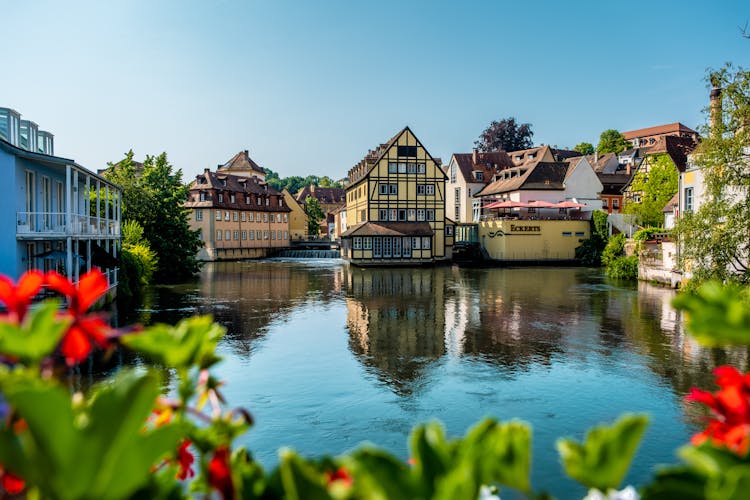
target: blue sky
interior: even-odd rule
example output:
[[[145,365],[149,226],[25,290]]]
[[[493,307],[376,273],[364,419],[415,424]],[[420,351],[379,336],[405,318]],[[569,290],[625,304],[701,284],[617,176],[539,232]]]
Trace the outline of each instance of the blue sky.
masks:
[[[750,20],[750,4],[743,1],[565,1],[313,1],[82,1],[0,0],[0,30],[6,45],[0,79],[0,106],[12,107],[56,136],[56,154],[72,158],[94,171],[133,148],[137,158],[165,151],[187,179],[247,148],[258,163],[284,176],[313,174],[341,178],[370,149],[408,124],[432,154],[447,160],[452,152],[467,152],[490,121],[510,116],[533,125],[535,142],[571,147],[582,141],[596,143],[603,129],[629,130],[678,121],[695,128],[704,122],[702,110],[707,103],[706,70],[729,61],[750,68],[750,40],[740,37],[740,27]]]

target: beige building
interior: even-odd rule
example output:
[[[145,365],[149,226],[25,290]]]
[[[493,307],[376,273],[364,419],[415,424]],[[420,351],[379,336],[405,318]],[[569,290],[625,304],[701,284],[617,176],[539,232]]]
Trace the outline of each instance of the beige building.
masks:
[[[308,219],[302,203],[298,202],[294,196],[285,188],[282,191],[283,196],[286,204],[290,209],[289,218],[289,230],[291,240],[302,240],[307,238],[308,234]]]
[[[349,171],[349,183],[346,194],[347,230],[342,233],[342,257],[357,265],[400,265],[427,264],[450,259],[455,227],[445,216],[445,187],[446,175],[440,167],[440,162],[433,158],[407,126],[406,127],[387,142],[368,152],[364,159]]]

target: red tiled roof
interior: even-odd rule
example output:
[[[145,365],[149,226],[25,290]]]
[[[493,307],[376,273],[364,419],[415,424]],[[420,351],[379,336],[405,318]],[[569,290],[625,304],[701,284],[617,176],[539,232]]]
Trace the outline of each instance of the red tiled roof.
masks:
[[[497,151],[499,152],[477,153],[477,158],[478,162],[475,165],[472,153],[455,153],[453,156],[464,180],[468,183],[483,182],[475,180],[473,171],[481,171],[483,174],[484,184],[490,182],[495,174],[503,169],[513,167],[514,165],[507,153],[503,151]]]
[[[303,188],[294,196],[298,202],[303,202],[309,196],[315,198],[321,203],[329,204],[346,203],[346,189],[342,188],[327,187],[323,187],[311,185]]]
[[[631,140],[637,138],[657,135],[678,134],[682,132],[692,134],[697,134],[696,131],[678,122],[674,123],[646,128],[630,131],[622,132],[622,134],[626,139]]]
[[[248,150],[244,150],[239,152],[223,165],[218,167],[217,171],[221,172],[244,171],[255,171],[265,175],[265,171],[250,158]]]
[[[195,180],[189,185],[190,197],[184,205],[189,208],[206,207],[217,207],[254,210],[255,211],[290,211],[291,209],[285,205],[281,206],[279,201],[284,196],[264,182],[255,177],[241,176],[206,170],[201,174],[197,175]],[[256,201],[258,197],[269,197],[272,201],[268,207],[263,203],[259,206]],[[250,205],[245,205],[244,200],[245,195],[256,195]],[[204,201],[199,201],[201,191],[211,195]],[[223,194],[223,201],[218,203],[218,195],[214,199],[213,192]],[[235,194],[235,203],[231,203],[230,194]]]
[[[366,222],[361,224],[351,227],[341,234],[341,237],[362,236],[430,236],[434,233],[428,222]]]
[[[564,189],[564,181],[568,172],[569,163],[565,162],[544,162],[538,161],[530,165],[508,169],[503,174],[517,175],[506,178],[499,179],[487,185],[479,192],[474,196],[485,196],[519,190],[559,190]]]

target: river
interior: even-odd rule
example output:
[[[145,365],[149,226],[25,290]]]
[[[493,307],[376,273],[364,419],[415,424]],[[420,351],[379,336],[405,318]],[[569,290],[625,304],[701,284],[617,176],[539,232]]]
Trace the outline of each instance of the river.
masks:
[[[243,406],[253,414],[257,424],[240,440],[268,470],[277,463],[277,449],[289,445],[305,456],[341,453],[369,441],[407,459],[407,437],[414,424],[434,419],[442,421],[451,437],[459,435],[486,415],[505,421],[516,417],[533,425],[533,485],[560,498],[581,498],[585,490],[564,476],[554,445],[558,437],[582,438],[587,427],[611,421],[624,412],[646,412],[652,419],[626,482],[639,486],[649,480],[656,465],[677,462],[674,452],[700,427],[700,410],[683,401],[691,386],[712,387],[712,367],[729,362],[747,370],[747,351],[704,350],[685,334],[678,314],[670,306],[674,291],[642,283],[632,285],[608,281],[599,270],[582,268],[515,268],[461,269],[453,267],[414,269],[360,269],[336,260],[270,261],[207,264],[195,284],[152,288],[136,320],[144,323],[173,322],[193,314],[210,314],[228,330],[219,347],[224,360],[214,371],[227,383],[224,392],[232,406]]]

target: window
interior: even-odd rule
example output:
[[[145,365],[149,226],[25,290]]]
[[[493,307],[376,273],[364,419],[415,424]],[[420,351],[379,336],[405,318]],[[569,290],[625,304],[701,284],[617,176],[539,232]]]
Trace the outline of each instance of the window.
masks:
[[[398,193],[398,185],[396,184],[391,184],[390,187],[390,192],[389,194],[393,195],[397,195]]]
[[[238,212],[234,211],[236,212],[232,212],[232,220],[235,222],[239,221],[238,220]]]
[[[353,249],[358,250],[362,249],[362,238],[360,237],[354,237],[353,240]]]
[[[268,222],[268,215],[269,214],[265,213],[263,215],[263,222]]]
[[[417,187],[417,195],[434,195],[435,191],[435,187],[434,184],[418,184]]]
[[[388,220],[388,210],[386,209],[379,209],[379,215],[378,220],[380,221],[384,221]]]
[[[229,211],[225,211],[224,215],[224,219],[225,221],[229,221],[230,219],[230,213]]]
[[[407,213],[407,217],[408,221],[415,221],[416,219],[416,209],[408,209]]]
[[[246,214],[245,212],[241,212],[241,220],[242,222],[246,222]]]
[[[404,237],[406,238],[402,238],[403,252],[402,251],[403,257],[411,257],[411,246],[412,238],[408,237]]]
[[[400,157],[417,157],[417,146],[397,146],[397,155]]]
[[[255,217],[253,212],[249,212],[251,213],[248,213],[248,221],[250,222],[254,222]]]
[[[234,241],[239,240],[239,230],[234,230],[233,233],[233,239],[236,240]]]
[[[562,236],[564,237],[568,237],[572,236],[572,232],[562,232]]]
[[[257,196],[256,199],[257,205],[260,206],[261,204],[261,200],[260,196]]]
[[[384,237],[383,239],[382,237],[383,243],[383,257],[391,257],[392,255],[392,238],[390,237]]]
[[[417,209],[417,221],[425,221],[425,209]]]
[[[251,203],[251,199],[249,195],[246,195],[245,198],[245,204],[248,205]]]
[[[398,164],[395,162],[389,162],[388,167],[388,174],[397,173]]]
[[[575,235],[577,237],[585,237],[585,232],[576,232]]]
[[[614,209],[618,209],[619,207],[619,200],[615,198],[616,199],[612,199],[612,206]]]
[[[286,223],[288,222],[288,214],[284,214],[283,217],[283,222]]]
[[[417,166],[417,173],[420,174],[425,174],[426,172],[426,165],[423,163],[418,163]]]
[[[230,194],[230,202],[232,203],[236,203],[236,199],[235,194]]]
[[[277,214],[276,217],[277,220],[276,221],[277,223],[281,223],[282,222],[282,218],[281,214]]]
[[[263,238],[264,240],[268,240],[269,238],[269,232],[268,230],[264,230],[263,233]]]
[[[366,212],[363,208],[361,211],[360,209],[360,221],[363,222],[365,221],[366,217]]]
[[[434,221],[435,219],[435,210],[433,209],[427,209],[426,212],[426,220],[429,221]]]
[[[284,231],[284,240],[288,240],[289,239],[288,235],[288,231]]]
[[[243,230],[241,234],[242,234],[241,238],[243,239],[241,240],[247,240],[247,231],[245,230]]]
[[[401,256],[401,238],[399,237],[394,237],[392,238],[393,250],[393,257],[398,258],[402,257]]]
[[[271,240],[275,240],[276,238],[276,232],[274,231],[270,231],[270,238]]]
[[[261,240],[262,238],[262,232],[259,230],[257,230],[256,233],[256,238],[257,240]]]
[[[389,191],[389,186],[390,185],[381,183],[380,185],[379,183],[379,194],[383,195],[387,195]]]
[[[407,219],[407,210],[405,209],[398,209],[398,221],[406,221]]]
[[[231,231],[229,230],[225,230],[225,232],[224,236],[227,241],[231,240]]]
[[[608,198],[603,198],[602,201],[602,206],[604,209],[608,208]]]
[[[221,241],[222,239],[222,234],[223,236],[222,230],[216,230],[216,239],[217,241]]]
[[[412,248],[415,250],[420,250],[421,248],[421,238],[419,237],[413,237],[412,240]]]
[[[364,237],[363,240],[363,248],[366,250],[371,250],[372,248],[372,237]]]
[[[688,187],[684,189],[684,209],[687,213],[693,211],[693,187]]]
[[[198,221],[202,221],[203,219],[203,213],[201,209],[197,209],[195,212],[195,220]]]
[[[483,181],[484,180],[483,173],[482,171],[473,171],[475,180],[479,181]]]
[[[422,249],[427,250],[429,250],[431,247],[431,237],[427,236],[423,237],[422,238]]]
[[[446,236],[453,236],[454,234],[454,226],[450,225],[447,225],[445,229],[446,231]]]
[[[398,215],[398,210],[396,209],[390,209],[389,212],[389,220],[392,221],[397,221]]]
[[[218,196],[218,202],[223,202],[223,194],[219,193]]]
[[[281,240],[282,238],[282,232],[281,230],[277,230],[277,240]]]
[[[457,170],[456,165],[455,163],[451,163],[450,170],[450,182],[452,183],[456,183],[457,181]],[[459,189],[461,188],[457,188],[455,189]]]
[[[215,220],[221,221],[221,212],[220,210],[216,210],[215,215]]]
[[[373,256],[376,257],[381,257],[382,255],[382,238],[378,237],[374,237],[373,240]]]
[[[255,231],[251,231],[253,230],[249,231],[249,240],[254,240],[255,238]]]
[[[528,213],[531,214],[535,214],[536,212],[536,208],[532,207],[528,208]]]
[[[458,221],[460,221],[460,207],[459,205],[455,205],[454,210],[454,218]]]
[[[407,173],[410,174],[415,174],[416,172],[416,164],[412,163],[408,163],[407,166]]]
[[[200,192],[199,195],[199,200],[202,201],[206,201],[206,193],[204,192]]]
[[[406,173],[407,171],[407,163],[401,162],[399,162],[398,165],[398,173]]]
[[[266,198],[265,201],[266,206],[269,206],[270,204],[270,198]]]

